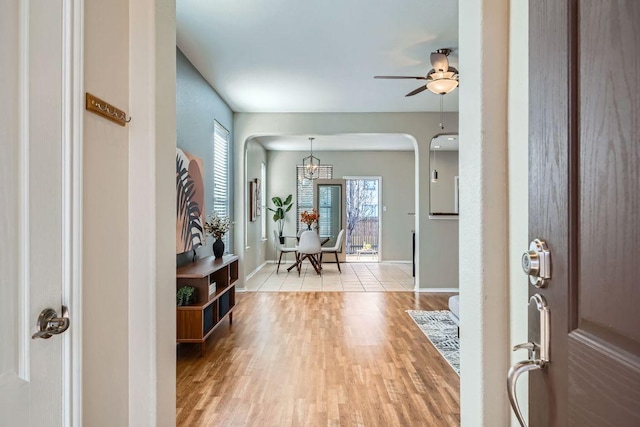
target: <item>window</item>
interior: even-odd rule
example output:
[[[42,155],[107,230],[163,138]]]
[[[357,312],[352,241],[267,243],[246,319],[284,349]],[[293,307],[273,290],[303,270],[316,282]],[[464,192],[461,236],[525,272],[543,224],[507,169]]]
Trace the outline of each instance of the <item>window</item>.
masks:
[[[214,139],[213,143],[214,147],[213,162],[213,208],[219,216],[231,217],[229,196],[230,192],[229,165],[229,131],[216,121],[214,121]],[[227,253],[230,247],[230,233],[226,233],[223,239]]]
[[[264,162],[261,162],[261,190],[260,195],[261,201],[260,199],[261,213],[261,231],[262,239],[265,240],[267,231],[266,230],[267,226],[266,199],[266,166]]]
[[[313,180],[307,179],[304,176],[304,167],[301,165],[297,165],[297,171],[296,175],[297,181],[296,204],[296,220],[297,226],[296,230],[298,231],[303,227],[307,226],[300,222],[301,213],[306,210],[309,211],[313,209]],[[333,165],[319,165],[319,179],[333,179]]]

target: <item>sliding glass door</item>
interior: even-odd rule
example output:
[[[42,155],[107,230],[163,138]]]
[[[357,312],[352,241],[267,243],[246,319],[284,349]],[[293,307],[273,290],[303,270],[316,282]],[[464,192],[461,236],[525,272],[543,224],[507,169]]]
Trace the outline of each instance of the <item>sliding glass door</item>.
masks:
[[[347,261],[377,262],[380,260],[381,240],[380,206],[381,196],[381,177],[345,177],[346,183],[346,247]]]

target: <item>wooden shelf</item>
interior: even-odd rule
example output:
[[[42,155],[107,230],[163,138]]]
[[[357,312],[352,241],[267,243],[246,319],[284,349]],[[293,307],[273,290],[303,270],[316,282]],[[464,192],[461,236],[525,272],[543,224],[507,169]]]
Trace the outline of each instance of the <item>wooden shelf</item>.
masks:
[[[206,347],[206,340],[222,321],[228,317],[231,325],[233,318],[233,311],[236,304],[235,297],[235,284],[238,279],[238,256],[229,255],[217,260],[213,256],[201,259],[193,263],[185,265],[177,270],[176,279],[178,289],[185,286],[193,286],[196,290],[196,303],[191,305],[177,307],[177,343],[201,343],[201,355]],[[216,282],[216,292],[209,296],[209,284]]]

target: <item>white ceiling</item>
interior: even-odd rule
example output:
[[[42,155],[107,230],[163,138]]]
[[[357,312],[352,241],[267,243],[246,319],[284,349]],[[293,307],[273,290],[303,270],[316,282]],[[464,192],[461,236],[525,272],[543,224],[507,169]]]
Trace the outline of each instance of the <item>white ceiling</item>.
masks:
[[[456,134],[443,134],[437,136],[433,138],[430,144],[430,150],[447,151],[459,151],[459,136]]]
[[[403,96],[422,84],[417,80],[374,80],[373,75],[394,75],[425,76],[430,68],[429,53],[439,48],[454,48],[450,58],[451,65],[457,67],[458,25],[458,1],[412,0],[393,1],[349,0],[321,1],[283,0],[177,0],[177,45],[235,112],[406,112],[439,111],[439,96],[426,91],[412,97]],[[458,89],[444,97],[444,111],[458,111]],[[462,82],[465,70],[459,70]]]
[[[313,137],[317,138],[313,142],[313,151],[414,151],[413,140],[406,135],[400,134],[380,134],[362,133],[360,134],[320,135],[289,135],[267,136],[254,137],[254,139],[262,144],[266,150],[281,151],[308,151],[310,147],[309,137]]]

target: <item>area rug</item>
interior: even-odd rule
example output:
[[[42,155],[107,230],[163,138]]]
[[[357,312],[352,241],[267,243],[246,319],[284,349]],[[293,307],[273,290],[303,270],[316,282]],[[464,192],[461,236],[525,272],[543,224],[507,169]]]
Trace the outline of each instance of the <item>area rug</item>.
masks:
[[[406,310],[406,311],[425,335],[458,375],[460,374],[459,340],[457,334],[457,325],[449,318],[449,311],[445,310],[437,311],[428,311]]]

